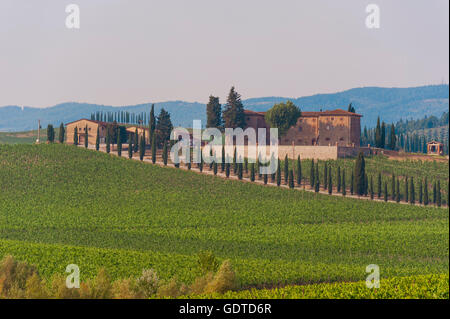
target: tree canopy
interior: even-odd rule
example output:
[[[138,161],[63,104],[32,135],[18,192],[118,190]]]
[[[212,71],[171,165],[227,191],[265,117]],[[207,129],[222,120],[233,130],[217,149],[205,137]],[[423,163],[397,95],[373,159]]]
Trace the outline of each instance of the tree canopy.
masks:
[[[287,132],[291,126],[295,125],[298,119],[301,115],[301,111],[292,101],[288,101],[284,103],[275,104],[271,109],[266,112],[265,117],[266,122],[273,128],[278,128],[279,136],[284,136]]]

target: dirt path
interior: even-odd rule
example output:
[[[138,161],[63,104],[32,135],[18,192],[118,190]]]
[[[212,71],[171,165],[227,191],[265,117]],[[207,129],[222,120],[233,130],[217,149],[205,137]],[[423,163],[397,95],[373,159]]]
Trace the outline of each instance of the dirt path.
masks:
[[[276,183],[272,183],[269,177],[267,184],[265,185],[263,180],[259,180],[256,174],[254,183],[251,181],[248,175],[243,177],[240,181],[238,177],[231,172],[228,178],[225,173],[220,171],[220,164],[216,176],[225,179],[234,180],[266,186],[288,188],[290,187],[284,183],[284,179],[279,187]],[[330,196],[334,196],[379,202],[385,202],[383,198],[374,198],[373,200],[368,196],[351,195],[348,191],[345,196],[337,192],[336,188],[333,187],[333,193],[330,195],[327,190],[322,188],[318,193]],[[209,168],[209,164],[204,164],[202,172],[198,169],[197,164],[193,164],[190,170],[197,173],[214,176],[213,170]],[[298,190],[310,192],[315,192],[314,188],[313,188],[308,185],[303,184],[299,187],[295,185],[294,190]],[[417,203],[413,204],[403,201],[397,202],[389,199],[387,202],[397,204],[412,205],[425,207],[425,205]],[[153,165],[165,166],[162,160],[160,149],[157,153],[157,162]],[[147,156],[148,151],[142,160],[144,162],[152,164],[151,156]],[[122,151],[121,157],[128,159],[128,150],[126,149]],[[141,161],[137,153],[133,153],[132,159],[134,160]],[[181,164],[178,169],[189,170],[185,164]],[[118,156],[116,149],[111,150],[110,154]],[[99,150],[100,151],[106,153],[106,148],[102,145]],[[175,168],[174,164],[168,162],[167,167]],[[88,149],[95,150],[95,145],[89,145]],[[448,206],[442,205],[442,208],[448,208]],[[429,206],[433,206],[431,203]]]

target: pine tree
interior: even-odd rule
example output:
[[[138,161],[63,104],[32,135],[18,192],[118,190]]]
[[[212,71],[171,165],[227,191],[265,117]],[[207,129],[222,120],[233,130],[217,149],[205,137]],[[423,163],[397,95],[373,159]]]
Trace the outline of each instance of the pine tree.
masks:
[[[74,129],[73,144],[77,146],[78,146],[78,130],[76,126]]]
[[[388,193],[387,182],[384,182],[384,201],[387,202],[388,200]]]
[[[60,124],[59,133],[59,143],[63,144],[65,139],[65,128],[63,123]]]
[[[96,141],[95,145],[95,149],[98,151],[100,146],[100,136],[99,127],[97,127]]]
[[[251,163],[250,168],[250,179],[253,183],[255,180],[255,164],[253,163]]]
[[[377,183],[377,192],[378,190],[377,196],[380,200],[381,197],[382,190],[381,187],[382,189],[382,184],[381,173],[378,174]]]
[[[332,182],[331,167],[329,167],[328,176],[328,185],[327,190],[328,188],[328,192],[331,196],[332,192]]]
[[[413,177],[411,177],[410,182],[410,204],[415,204],[415,194],[414,181]]]
[[[85,131],[85,137],[84,144],[85,148],[88,148],[88,127],[86,124]]]
[[[426,207],[429,203],[428,186],[427,178],[425,176],[424,185],[424,192],[423,190],[424,195],[423,195],[424,197],[423,202]]]
[[[276,176],[277,182],[277,186],[280,186],[281,184],[281,164],[279,159],[278,158],[278,163]]]
[[[297,185],[299,186],[301,185],[302,173],[301,165],[300,154],[297,159],[296,178],[297,176]]]
[[[233,86],[230,91],[227,99],[227,103],[223,111],[222,116],[223,121],[226,128],[235,128],[239,127],[244,129],[246,125],[245,120],[244,107],[241,100],[241,96],[236,92]]]
[[[156,135],[154,134],[152,134],[151,150],[152,154],[152,163],[155,164],[156,162],[157,151],[156,148]],[[190,159],[189,162],[190,164]]]
[[[209,98],[209,102],[206,106],[207,122],[206,127],[209,128],[220,128],[222,125],[222,112],[221,105],[219,102],[219,98],[211,95]]]
[[[133,156],[132,141],[131,133],[130,135],[129,133],[128,140],[128,157],[130,160]]]
[[[167,143],[165,140],[163,143],[163,152],[162,156],[164,165],[166,166],[168,162],[168,150]]]
[[[315,176],[314,161],[312,158],[311,162],[310,179],[310,184],[311,188],[314,187],[315,183]]]
[[[286,153],[284,161],[284,176],[285,184],[288,184],[289,167],[288,157]]]
[[[340,166],[338,166],[337,171],[337,191],[338,193],[341,192],[341,179],[340,170]]]
[[[400,185],[399,178],[397,178],[396,187],[396,202],[399,203],[400,201]]]
[[[343,169],[342,174],[342,195],[345,196],[346,196],[346,184],[345,169]]]
[[[117,135],[117,153],[119,157],[121,157],[122,151],[122,144],[120,130],[119,131]]]
[[[294,181],[293,170],[291,170],[293,169],[289,170],[288,177],[288,182],[289,188],[293,189],[294,187]]]
[[[139,157],[141,161],[143,160],[145,153],[145,142],[144,137],[145,136],[141,135],[139,146]]]
[[[163,143],[171,141],[170,140],[170,135],[172,131],[173,127],[171,120],[170,114],[163,108],[162,108],[156,122],[156,126],[155,133],[157,135],[156,142],[158,145],[162,145]]]
[[[365,193],[367,182],[366,184],[365,178],[366,174],[365,173],[365,163],[364,156],[362,152],[360,152],[356,161],[354,169],[355,173],[354,175],[355,181],[355,190],[358,196],[359,195],[363,195]]]
[[[436,203],[438,207],[441,207],[442,203],[441,194],[441,189],[440,182],[438,179],[436,189],[437,194],[436,197]]]

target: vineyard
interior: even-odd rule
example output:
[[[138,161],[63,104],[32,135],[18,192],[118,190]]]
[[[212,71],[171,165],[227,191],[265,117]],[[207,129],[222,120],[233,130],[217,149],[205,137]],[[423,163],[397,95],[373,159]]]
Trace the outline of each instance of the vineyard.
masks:
[[[114,279],[136,276],[145,268],[154,268],[163,279],[175,276],[186,283],[195,279],[196,255],[201,250],[211,250],[221,260],[230,259],[243,288],[344,281],[360,281],[366,278],[365,267],[370,264],[379,264],[382,278],[435,274],[448,274],[449,220],[448,209],[359,200],[281,188],[270,187],[199,174],[189,171],[154,165],[71,146],[54,144],[50,145],[0,145],[0,258],[7,254],[37,265],[44,278],[64,271],[66,266],[73,263],[79,265],[82,279],[93,278],[100,267],[105,267]],[[387,163],[367,160],[367,172],[372,168],[383,171],[383,177],[389,179],[393,168],[398,175],[425,176],[448,180],[448,164],[434,163]],[[352,160],[338,160],[331,164],[351,168]],[[306,176],[308,161],[303,161]]]

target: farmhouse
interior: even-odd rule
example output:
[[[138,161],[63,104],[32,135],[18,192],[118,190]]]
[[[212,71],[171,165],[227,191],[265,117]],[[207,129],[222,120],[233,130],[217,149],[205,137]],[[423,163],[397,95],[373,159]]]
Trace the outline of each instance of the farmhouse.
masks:
[[[360,131],[361,133],[360,119],[362,115],[342,110],[337,108],[336,110],[316,112],[302,112],[301,116],[297,121],[296,125],[292,126],[288,131],[285,136],[281,136],[279,141],[280,145],[315,146],[334,146],[359,147],[360,143]],[[245,110],[247,127],[251,127],[255,129],[262,128],[270,128],[264,118],[266,112],[256,112]]]
[[[83,144],[87,134],[88,138],[88,142],[91,144],[94,144],[96,140],[97,134],[97,127],[99,130],[100,138],[100,142],[104,144],[106,136],[106,132],[107,123],[103,122],[86,119],[79,119],[81,120],[74,121],[66,124],[66,140],[68,144],[73,144],[74,138],[74,132],[75,128],[77,128],[79,144]],[[85,130],[87,125],[87,131]]]

